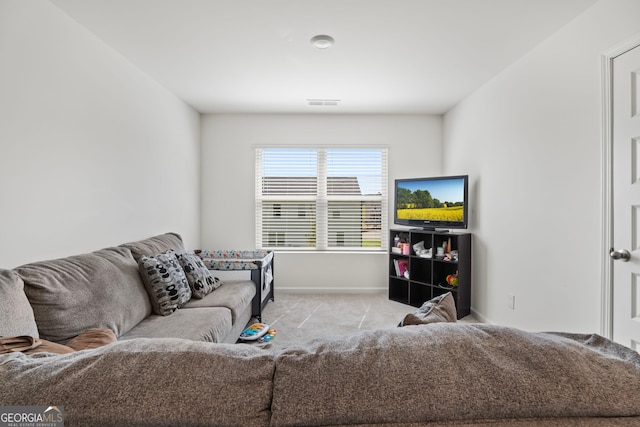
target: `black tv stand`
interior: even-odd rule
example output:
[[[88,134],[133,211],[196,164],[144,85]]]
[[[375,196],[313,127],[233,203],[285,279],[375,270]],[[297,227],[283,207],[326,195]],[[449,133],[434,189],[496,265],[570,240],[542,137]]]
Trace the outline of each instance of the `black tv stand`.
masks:
[[[454,233],[450,231],[443,231],[419,229],[391,229],[390,234],[391,246],[389,256],[389,299],[416,307],[420,307],[424,302],[444,293],[451,291],[455,301],[458,319],[470,315],[471,289],[471,233]],[[454,250],[458,255],[457,260],[448,260],[443,257],[436,257],[437,247],[441,247],[445,243],[452,245],[447,251]],[[432,258],[427,258],[416,254],[412,246],[422,241],[426,249],[432,248]],[[409,244],[409,253],[402,254],[392,247],[395,236],[399,237],[401,242]],[[455,275],[457,271],[458,286],[454,287],[449,286],[446,281],[447,275]],[[408,268],[408,277],[398,273],[396,266],[399,262]]]

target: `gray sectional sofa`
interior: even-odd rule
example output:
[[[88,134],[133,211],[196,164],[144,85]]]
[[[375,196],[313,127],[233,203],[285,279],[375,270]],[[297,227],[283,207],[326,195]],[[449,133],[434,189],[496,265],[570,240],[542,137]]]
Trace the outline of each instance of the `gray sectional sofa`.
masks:
[[[139,262],[142,257],[162,254],[170,250],[180,253],[186,253],[181,236],[175,233],[167,233],[144,240],[60,259],[37,262],[21,266],[9,271],[0,271],[1,293],[10,293],[12,298],[0,298],[0,308],[3,314],[0,336],[31,336],[56,343],[62,344],[92,328],[105,328],[113,331],[118,340],[141,338],[179,338],[220,343],[234,343],[251,318],[252,300],[257,292],[253,281],[226,281],[216,289],[199,299],[193,298],[167,315],[155,314],[152,305],[152,295],[140,272]],[[6,291],[13,288],[16,293]]]
[[[388,329],[301,343],[276,352],[245,344],[216,344],[180,339],[140,339],[119,341],[100,348],[61,355],[15,353],[0,355],[0,400],[3,405],[64,405],[65,427],[180,426],[411,426],[450,427],[455,426],[514,427],[563,426],[583,427],[640,426],[640,357],[634,352],[594,335],[531,333],[505,327],[456,323],[436,323]]]
[[[0,418],[6,408],[36,405],[63,409],[65,427],[154,426],[404,426],[408,427],[481,426],[505,427],[570,426],[640,426],[640,354],[599,336],[555,333],[534,333],[493,325],[456,323],[452,298],[435,299],[401,323],[407,326],[297,343],[280,350],[246,344],[232,344],[251,316],[254,282],[230,282],[164,315],[153,314],[148,283],[142,280],[137,259],[153,254],[184,250],[181,238],[173,233],[77,256],[25,265],[12,270],[0,270]],[[99,342],[107,330],[110,340]]]

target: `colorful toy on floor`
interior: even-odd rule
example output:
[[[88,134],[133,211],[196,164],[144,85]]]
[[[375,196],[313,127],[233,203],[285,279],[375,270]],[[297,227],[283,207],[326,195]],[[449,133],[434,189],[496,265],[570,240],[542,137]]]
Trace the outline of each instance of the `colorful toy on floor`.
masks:
[[[267,333],[258,339],[258,342],[262,343],[271,341],[276,335],[276,333],[277,333],[275,329],[269,329]]]
[[[239,339],[247,341],[252,341],[257,340],[262,337],[269,332],[269,325],[262,323],[254,323],[245,329],[240,335]]]

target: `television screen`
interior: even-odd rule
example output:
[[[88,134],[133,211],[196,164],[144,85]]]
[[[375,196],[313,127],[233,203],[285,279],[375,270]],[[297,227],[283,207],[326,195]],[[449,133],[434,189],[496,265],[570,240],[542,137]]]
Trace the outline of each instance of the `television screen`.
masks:
[[[454,176],[408,179],[396,179],[395,184],[395,211],[394,224],[413,226],[432,229],[439,228],[449,229],[454,228],[467,228],[468,222],[468,175]]]

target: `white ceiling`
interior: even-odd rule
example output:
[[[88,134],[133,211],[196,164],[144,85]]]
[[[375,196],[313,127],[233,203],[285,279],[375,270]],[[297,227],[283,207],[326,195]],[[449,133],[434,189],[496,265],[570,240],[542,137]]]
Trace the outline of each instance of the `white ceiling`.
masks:
[[[223,0],[49,0],[179,97],[201,112],[208,113],[407,113],[438,114],[443,113],[577,16],[598,0]],[[316,50],[308,41],[316,34],[328,34],[335,38],[335,45],[328,50]],[[308,106],[309,98],[340,99],[338,106]]]

